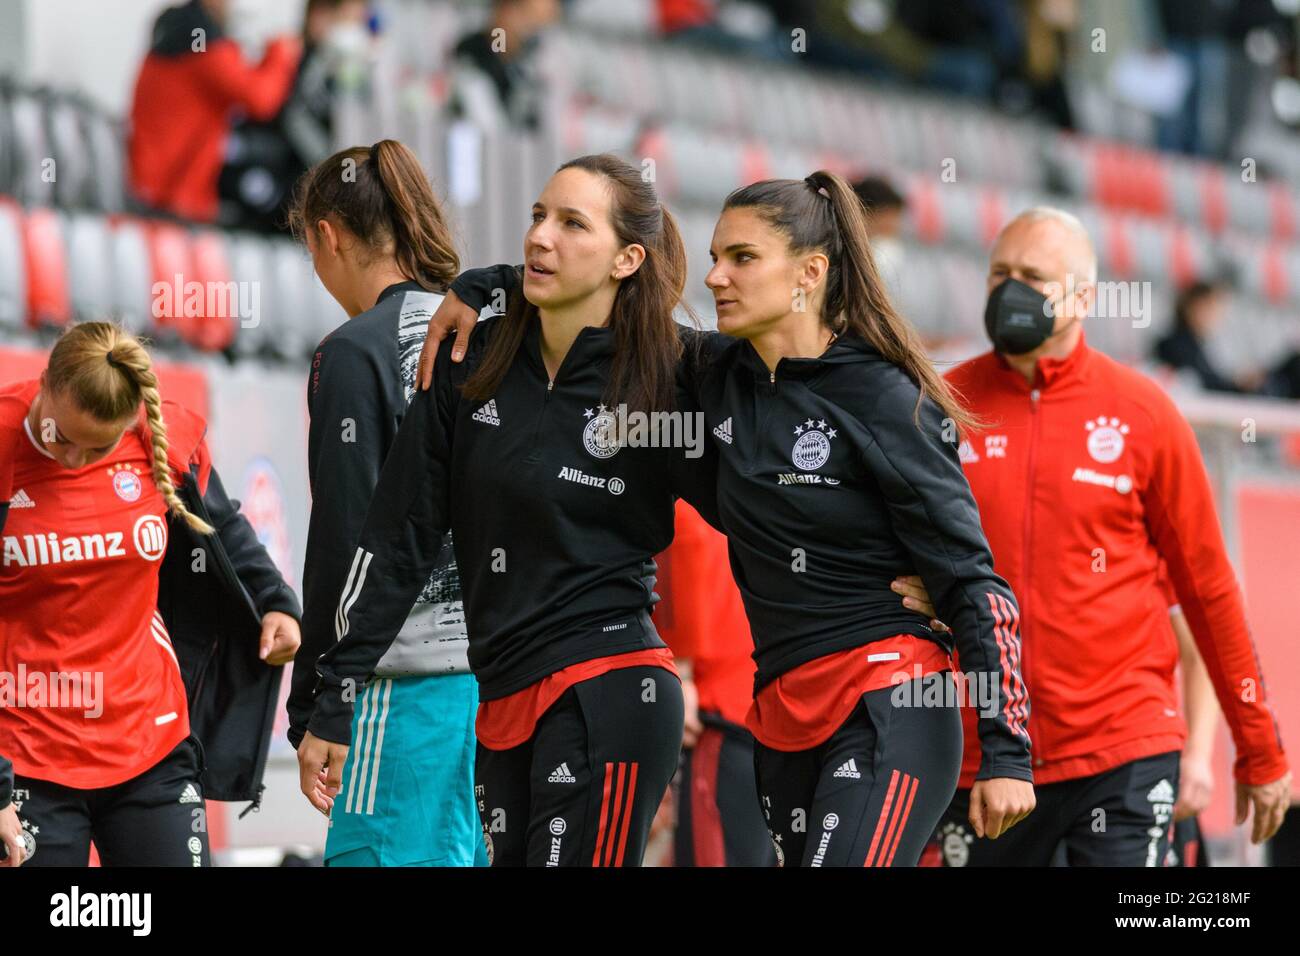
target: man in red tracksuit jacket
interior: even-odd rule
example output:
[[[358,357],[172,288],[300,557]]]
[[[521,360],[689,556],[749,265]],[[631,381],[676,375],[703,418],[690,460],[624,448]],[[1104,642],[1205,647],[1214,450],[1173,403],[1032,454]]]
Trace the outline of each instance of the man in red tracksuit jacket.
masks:
[[[218,184],[232,112],[240,109],[252,119],[268,120],[275,116],[290,93],[295,77],[299,54],[297,40],[282,38],[271,41],[260,65],[249,65],[235,42],[223,34],[227,0],[191,0],[186,4],[165,10],[156,20],[150,49],[137,78],[130,115],[129,176],[132,189],[146,205],[199,221],[215,221],[218,209]]]
[[[1244,614],[1242,598],[1224,547],[1206,471],[1193,431],[1165,393],[1149,379],[1087,346],[1081,322],[1095,297],[1096,254],[1082,225],[1068,213],[1042,208],[1025,212],[1002,231],[991,253],[986,327],[995,347],[947,374],[982,425],[962,437],[960,453],[996,563],[1020,602],[1024,678],[1034,703],[1029,722],[1038,809],[996,841],[976,837],[971,828],[982,810],[968,805],[979,756],[972,712],[966,714],[966,754],[959,789],[935,836],[947,865],[1046,865],[1062,840],[1070,865],[1162,865],[1166,855],[1185,727],[1179,714],[1174,674],[1180,656],[1158,580],[1161,559],[1206,665],[1235,742],[1238,824],[1254,805],[1253,841],[1260,842],[1275,833],[1289,804],[1290,774]]]

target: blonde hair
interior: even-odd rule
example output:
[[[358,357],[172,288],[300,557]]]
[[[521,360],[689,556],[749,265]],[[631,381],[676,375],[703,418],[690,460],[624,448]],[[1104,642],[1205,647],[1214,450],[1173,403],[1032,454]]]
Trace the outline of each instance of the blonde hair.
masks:
[[[180,517],[193,529],[203,534],[212,534],[215,529],[187,509],[176,491],[167,458],[168,444],[157,381],[149,354],[140,341],[115,324],[104,322],[85,322],[70,327],[60,338],[51,351],[45,373],[45,387],[51,392],[67,395],[85,412],[102,422],[119,422],[135,415],[143,401],[151,439],[154,481],[172,513]]]

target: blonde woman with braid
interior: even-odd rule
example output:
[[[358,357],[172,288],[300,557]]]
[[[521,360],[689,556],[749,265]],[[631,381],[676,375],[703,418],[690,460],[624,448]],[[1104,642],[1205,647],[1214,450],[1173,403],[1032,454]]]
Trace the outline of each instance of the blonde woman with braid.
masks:
[[[201,417],[161,398],[149,354],[138,341],[111,323],[92,322],[71,327],[55,345],[40,379],[0,385],[0,771],[0,865],[86,866],[92,840],[104,865],[207,866],[209,855],[203,800],[258,800],[281,671],[298,647],[300,606],[212,470]]]

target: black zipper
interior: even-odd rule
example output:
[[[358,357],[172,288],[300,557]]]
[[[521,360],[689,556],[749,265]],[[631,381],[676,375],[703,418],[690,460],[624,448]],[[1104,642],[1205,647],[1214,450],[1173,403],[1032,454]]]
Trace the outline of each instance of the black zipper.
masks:
[[[582,329],[578,334],[562,361],[553,378],[548,378],[546,389],[543,395],[543,403],[541,412],[538,418],[530,451],[524,461],[528,462],[536,462],[540,460],[540,441],[549,405],[556,383],[570,361],[577,347],[578,343],[586,329]],[[544,357],[541,353],[540,331],[537,344],[538,357],[545,375],[546,367]]]

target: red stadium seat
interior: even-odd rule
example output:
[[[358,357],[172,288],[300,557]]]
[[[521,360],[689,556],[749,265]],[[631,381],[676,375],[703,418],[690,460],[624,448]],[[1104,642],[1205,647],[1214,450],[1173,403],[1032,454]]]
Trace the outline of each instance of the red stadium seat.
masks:
[[[205,306],[202,315],[198,316],[193,331],[193,344],[206,351],[220,351],[230,347],[234,340],[239,319],[239,293],[237,284],[232,281],[225,240],[221,233],[205,230],[195,236],[192,245],[194,277],[208,292],[215,291],[220,294],[205,295]]]
[[[1130,278],[1135,272],[1135,253],[1128,222],[1126,217],[1111,213],[1102,213],[1103,229],[1102,240],[1099,244],[1102,250],[1107,270],[1117,278]]]
[[[151,311],[156,332],[161,339],[176,338],[193,343],[197,318],[186,314],[186,283],[195,281],[190,233],[178,224],[163,222],[149,222],[144,229],[150,257],[152,279],[151,294]]]
[[[914,225],[917,237],[923,242],[932,244],[943,242],[946,230],[943,213],[937,187],[931,178],[923,176],[915,176],[911,180],[907,193],[908,202],[907,211]]]
[[[1287,185],[1282,183],[1274,183],[1269,186],[1269,194],[1271,213],[1271,234],[1278,239],[1294,239],[1297,235],[1297,215],[1295,195]]]
[[[1108,143],[1096,146],[1092,156],[1092,197],[1102,205],[1112,208],[1139,211],[1162,217],[1170,213],[1167,169],[1163,157],[1147,151]]]
[[[62,222],[54,211],[47,208],[36,208],[27,212],[22,222],[23,239],[26,262],[27,309],[28,325],[33,328],[45,326],[64,326],[72,319],[72,310],[69,291],[67,260],[64,247]]]

